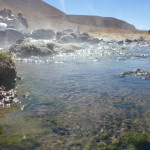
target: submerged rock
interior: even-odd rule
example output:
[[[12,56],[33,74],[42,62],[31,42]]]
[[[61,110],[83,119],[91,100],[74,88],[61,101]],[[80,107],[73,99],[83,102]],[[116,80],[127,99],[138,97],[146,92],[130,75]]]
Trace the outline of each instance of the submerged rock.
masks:
[[[124,72],[119,75],[120,78],[127,76],[140,76],[143,78],[141,79],[146,79],[150,80],[150,72],[145,70],[138,69],[134,69],[133,71]]]

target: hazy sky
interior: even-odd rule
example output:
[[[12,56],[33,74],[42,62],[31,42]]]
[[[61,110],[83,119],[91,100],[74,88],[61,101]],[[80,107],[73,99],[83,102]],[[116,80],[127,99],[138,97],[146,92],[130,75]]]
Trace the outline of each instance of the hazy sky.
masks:
[[[93,15],[105,17],[112,17],[123,20],[134,25],[138,29],[145,29],[149,30],[150,28],[150,0],[42,0],[57,8],[68,14],[87,15]]]

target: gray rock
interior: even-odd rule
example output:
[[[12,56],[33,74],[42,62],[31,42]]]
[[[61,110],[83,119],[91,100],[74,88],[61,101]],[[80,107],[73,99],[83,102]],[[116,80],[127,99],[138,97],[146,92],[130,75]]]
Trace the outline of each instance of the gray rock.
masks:
[[[101,41],[97,38],[92,38],[88,40],[88,43],[91,44],[99,44],[100,42]]]
[[[56,35],[56,39],[59,40],[60,40],[61,37],[67,34],[63,33],[64,32],[57,32]]]
[[[26,37],[27,35],[22,32],[15,29],[6,29],[7,39],[8,44],[12,44],[16,42],[18,40]]]
[[[19,41],[12,45],[9,50],[12,52],[16,53],[17,56],[23,57],[38,56],[44,56],[51,55],[55,53],[53,49],[54,46],[53,43],[45,44],[43,45],[35,43],[30,42],[30,40],[19,40]]]
[[[123,45],[124,43],[124,41],[118,41],[117,44],[119,45]]]
[[[79,35],[80,41],[81,42],[87,42],[91,37],[88,33],[84,33]]]
[[[64,43],[73,43],[77,42],[75,38],[76,37],[74,37],[70,35],[65,35],[61,37],[60,41]]]
[[[32,38],[37,39],[45,39],[49,40],[53,38],[54,38],[55,34],[54,30],[50,29],[40,29],[33,31],[33,32],[31,36]]]
[[[67,28],[63,30],[63,33],[68,34],[69,33],[73,33],[74,31],[71,27],[69,28]]]
[[[3,86],[7,89],[9,89],[14,86],[14,84],[16,77],[16,70],[15,65],[12,61],[9,55],[7,54],[0,53],[0,86]]]
[[[130,39],[126,39],[125,42],[128,43],[132,43],[134,41]]]
[[[146,40],[146,39],[142,37],[141,37],[137,40],[141,42],[147,41]]]
[[[79,45],[81,44],[73,43],[68,43],[64,44],[56,43],[55,46],[55,52],[60,53],[66,53],[75,52],[75,51],[84,49],[85,48]]]

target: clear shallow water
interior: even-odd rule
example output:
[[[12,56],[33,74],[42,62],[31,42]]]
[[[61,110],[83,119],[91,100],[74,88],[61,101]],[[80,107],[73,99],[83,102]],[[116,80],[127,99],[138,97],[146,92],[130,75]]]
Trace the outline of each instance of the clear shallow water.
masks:
[[[121,47],[112,45],[92,47],[88,47],[84,50],[78,51],[74,53],[62,54],[56,56],[39,58],[38,57],[34,57],[27,59],[16,58],[18,75],[23,79],[17,83],[18,91],[18,97],[21,102],[19,110],[15,110],[8,114],[6,116],[2,121],[3,133],[4,139],[8,140],[8,137],[15,139],[19,144],[18,139],[24,140],[22,145],[17,144],[23,149],[92,149],[105,148],[108,144],[111,145],[116,140],[122,140],[122,137],[132,128],[136,130],[140,133],[149,131],[149,115],[150,111],[149,107],[150,95],[150,80],[144,80],[140,77],[128,76],[124,78],[119,78],[118,75],[122,72],[130,71],[139,68],[143,70],[150,70],[150,52],[149,47]],[[23,95],[29,91],[30,95],[28,98],[24,98]],[[11,147],[5,147],[5,141],[2,145],[3,149],[8,149]],[[11,148],[16,141],[12,141]],[[13,149],[19,149],[17,146]]]

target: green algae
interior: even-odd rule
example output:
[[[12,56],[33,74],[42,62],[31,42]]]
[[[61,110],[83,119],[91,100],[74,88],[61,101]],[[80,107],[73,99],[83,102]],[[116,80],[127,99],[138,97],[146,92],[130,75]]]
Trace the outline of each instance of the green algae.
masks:
[[[0,50],[0,60],[7,62],[13,65],[14,66],[15,66],[14,59],[13,61],[11,53],[7,52],[1,52]]]
[[[10,106],[12,107],[3,107],[5,108],[1,107],[0,108],[0,119],[4,118],[4,116],[14,110],[18,110],[20,108],[19,104],[15,103]]]
[[[0,125],[0,137],[3,133],[2,128]]]
[[[35,148],[40,146],[38,142],[31,136],[29,135],[27,135],[23,137],[15,136],[10,136],[6,138],[2,136],[0,138],[0,149],[7,150],[11,150],[9,149],[14,150],[31,150],[35,149]]]
[[[128,136],[125,137],[125,143],[128,145],[132,145],[135,149],[136,150],[149,150],[150,146],[150,136],[146,133],[138,134],[136,131],[132,132],[134,131],[130,132],[129,131]]]

